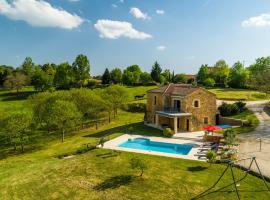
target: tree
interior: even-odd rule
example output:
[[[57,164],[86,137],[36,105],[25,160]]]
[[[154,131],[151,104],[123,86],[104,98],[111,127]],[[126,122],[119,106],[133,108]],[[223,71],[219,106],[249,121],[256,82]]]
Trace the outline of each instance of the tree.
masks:
[[[141,159],[139,158],[132,158],[130,161],[131,168],[134,169],[139,169],[141,172],[139,176],[142,177],[145,169],[147,169],[146,163]]]
[[[249,71],[246,69],[245,68],[242,63],[238,61],[239,62],[236,62],[230,70],[229,76],[229,80],[228,85],[233,88],[246,88],[247,86],[249,75]]]
[[[150,74],[146,72],[142,72],[144,73],[141,73],[140,78],[141,83],[144,85],[146,85],[152,82],[153,80]]]
[[[177,74],[179,75],[175,75],[174,82],[175,83],[187,83],[188,80],[186,76],[184,75],[186,74]]]
[[[80,118],[80,113],[76,107],[74,103],[67,101],[60,100],[56,100],[52,105],[51,110],[52,120],[53,120],[56,127],[61,133],[62,137],[62,142],[64,142],[64,138],[66,133],[67,133],[75,128]]]
[[[252,88],[253,88],[266,93],[267,96],[270,92],[270,86],[269,82],[270,78],[270,57],[263,57],[257,59],[255,64],[251,65],[248,69],[250,70],[250,76],[249,83],[251,87]]]
[[[203,84],[207,87],[214,87],[215,85],[215,80],[212,78],[208,78],[204,80]]]
[[[122,82],[122,73],[121,69],[117,68],[116,68],[112,70],[110,74],[111,78],[111,80],[114,84],[118,84]]]
[[[18,94],[20,89],[24,88],[23,87],[28,85],[29,81],[29,77],[28,77],[22,73],[18,72],[15,72],[14,74],[7,76],[7,77],[4,83],[4,87],[5,87],[9,89],[15,89],[17,92],[17,96]]]
[[[110,72],[109,72],[108,68],[106,68],[104,74],[102,76],[102,84],[106,85],[104,84],[110,84],[111,80]]]
[[[203,84],[208,77],[209,79],[209,66],[207,65],[202,65],[199,70],[198,74],[197,75],[197,79],[198,83]]]
[[[152,79],[155,81],[160,83],[160,78],[162,70],[158,62],[156,61],[152,67],[151,74]]]
[[[9,141],[14,147],[15,152],[17,150],[17,146],[20,145],[21,149],[21,152],[24,152],[24,146],[29,140],[29,131],[32,121],[32,117],[30,113],[19,112],[17,113],[13,113],[6,118],[4,120],[4,130],[8,136],[9,137]]]
[[[90,64],[88,59],[87,56],[81,54],[77,56],[72,66],[73,68],[73,69],[77,83],[82,87],[87,79],[90,77]]]
[[[114,112],[114,118],[117,113],[117,109],[124,105],[128,100],[129,99],[129,95],[126,89],[122,86],[116,85],[114,85],[104,89],[103,93],[104,92],[106,96],[106,101],[109,101],[111,104],[113,108]]]
[[[8,76],[12,74],[13,70],[14,69],[10,66],[2,65],[0,67],[0,87],[4,85],[4,82],[7,77]]]
[[[167,84],[168,83],[172,82],[172,75],[169,69],[168,69],[164,70],[164,72],[162,74],[162,75],[166,80]]]
[[[218,60],[220,61],[217,61],[213,68],[211,73],[217,85],[221,87],[227,87],[228,83],[229,73],[230,73],[230,69],[227,63],[223,60]]]
[[[48,90],[53,87],[53,84],[54,76],[49,74],[45,71],[38,67],[36,67],[36,69],[32,77],[32,84],[35,88],[37,90],[42,92]]]
[[[137,65],[133,65],[128,67],[127,67],[125,71],[124,69],[123,78],[123,83],[127,85],[134,85],[139,83],[140,81],[140,76],[142,72],[141,71],[140,67]]]
[[[27,76],[32,77],[33,73],[34,73],[34,69],[35,65],[33,62],[31,57],[26,57],[22,65],[21,66],[22,71],[27,75]]]
[[[54,77],[54,83],[57,89],[69,89],[74,82],[75,80],[75,76],[73,72],[72,67],[66,62],[67,63],[62,63],[56,67],[56,71]]]

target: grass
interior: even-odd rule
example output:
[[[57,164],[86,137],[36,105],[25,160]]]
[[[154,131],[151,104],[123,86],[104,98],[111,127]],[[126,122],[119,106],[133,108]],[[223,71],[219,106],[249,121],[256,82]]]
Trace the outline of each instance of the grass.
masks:
[[[105,135],[111,138],[115,137],[124,133],[124,127],[125,123],[131,115],[126,113],[121,113],[121,117],[116,121],[109,125],[104,126],[99,130],[89,129],[82,131],[75,136],[68,138],[63,144],[59,141],[53,141],[49,143],[41,150],[31,153],[10,157],[0,161],[0,196],[4,199],[21,199],[22,195],[24,199],[120,199],[189,199],[208,188],[217,179],[224,169],[224,165],[210,165],[204,162],[186,160],[147,155],[122,152],[116,153],[109,150],[102,149],[98,149],[79,155],[64,159],[57,159],[56,155],[80,148],[84,143],[95,143],[97,139]],[[250,175],[241,184],[239,189],[246,190],[262,190],[264,189],[262,180]],[[130,168],[129,161],[135,156],[144,160],[148,167],[142,179],[136,176],[140,173]],[[133,132],[141,134],[161,134],[157,130],[146,127],[140,123],[142,115],[139,114],[132,118],[139,120],[133,124]],[[269,199],[269,194],[262,192],[253,193],[247,192],[241,192],[242,199]],[[201,199],[234,199],[236,194],[231,192],[215,193]],[[229,172],[221,182],[220,186],[230,183],[232,180]],[[242,171],[235,169],[237,177],[244,175]]]
[[[216,94],[218,99],[227,100],[246,100],[250,101],[261,100],[266,100],[270,99],[270,98],[265,95],[267,94],[258,91],[243,89],[222,88],[216,88],[214,89],[208,89],[209,91],[214,93],[215,94]]]
[[[60,135],[55,135],[46,140],[36,141],[39,147],[30,152],[23,154],[0,159],[0,193],[1,199],[100,199],[120,200],[129,199],[161,199],[190,199],[206,189],[213,184],[224,170],[225,166],[212,164],[211,166],[207,163],[203,162],[139,154],[123,152],[114,152],[104,149],[96,149],[82,154],[67,158],[62,159],[58,159],[57,155],[75,151],[81,148],[86,144],[96,144],[99,139],[105,136],[111,139],[126,133],[126,124],[132,126],[132,133],[147,135],[161,135],[161,131],[147,127],[142,124],[143,114],[120,111],[117,118],[110,123],[103,126],[98,130],[91,128],[85,129],[81,131],[67,136],[64,143],[60,143]],[[253,190],[264,190],[263,181],[249,174],[246,179],[241,183],[239,189],[248,191]],[[129,162],[132,157],[138,157],[144,160],[148,167],[144,174],[143,178],[136,177],[140,172],[131,169]],[[5,109],[17,108],[24,109],[25,98],[10,101],[3,100],[9,95],[2,95],[2,91],[0,105],[4,105]],[[240,192],[241,199],[270,199],[269,193],[263,192]],[[230,191],[226,192],[214,193],[201,199],[236,199],[236,194]],[[229,173],[224,176],[219,186],[231,183],[232,179]],[[142,94],[147,88],[138,88],[129,89],[135,94]],[[238,179],[242,175],[244,175],[242,171],[235,169],[235,173]]]

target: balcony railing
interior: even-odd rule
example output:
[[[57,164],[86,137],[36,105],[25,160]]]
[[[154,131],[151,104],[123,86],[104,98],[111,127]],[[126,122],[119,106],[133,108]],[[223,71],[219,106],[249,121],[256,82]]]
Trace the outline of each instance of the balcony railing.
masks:
[[[164,107],[163,110],[163,112],[172,113],[181,113],[182,112],[180,108],[172,107]]]

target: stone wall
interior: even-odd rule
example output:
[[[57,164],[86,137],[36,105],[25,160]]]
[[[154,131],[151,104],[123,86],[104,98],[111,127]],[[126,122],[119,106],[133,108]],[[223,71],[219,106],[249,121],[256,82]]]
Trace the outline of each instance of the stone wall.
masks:
[[[219,116],[219,123],[220,125],[224,124],[234,126],[243,126],[244,121],[240,120],[241,119],[236,119],[232,118]]]
[[[190,127],[190,131],[195,131],[202,130],[204,126],[209,125],[215,125],[216,123],[216,116],[217,112],[216,97],[214,94],[202,89],[195,91],[186,97],[183,103],[183,110],[188,113],[192,114],[191,118]],[[199,107],[194,107],[194,103],[195,99],[199,101]],[[208,124],[204,124],[204,118],[208,118]]]

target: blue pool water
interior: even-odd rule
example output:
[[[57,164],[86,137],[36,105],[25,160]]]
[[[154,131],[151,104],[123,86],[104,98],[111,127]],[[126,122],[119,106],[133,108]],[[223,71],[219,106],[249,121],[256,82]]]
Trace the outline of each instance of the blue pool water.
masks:
[[[225,129],[232,128],[232,126],[231,125],[221,124],[223,125],[218,125],[219,127]]]
[[[192,148],[192,145],[185,145],[169,143],[158,142],[150,141],[149,139],[143,138],[137,138],[135,139],[130,139],[127,141],[119,145],[119,147],[129,148],[134,149],[144,150],[160,152],[167,153],[175,154],[186,155],[189,153]]]

